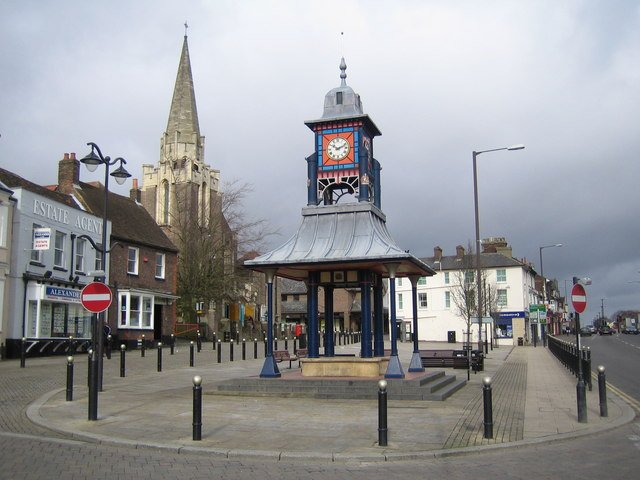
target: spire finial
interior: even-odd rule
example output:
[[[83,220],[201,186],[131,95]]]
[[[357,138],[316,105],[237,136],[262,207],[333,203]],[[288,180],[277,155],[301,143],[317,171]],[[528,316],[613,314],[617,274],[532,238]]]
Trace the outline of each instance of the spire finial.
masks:
[[[184,24],[185,30],[185,35],[183,36],[187,37],[187,30],[189,26],[188,25],[186,20]]]
[[[340,65],[341,75],[340,73],[341,82],[341,86],[346,86],[346,78],[347,76],[346,71],[347,67],[345,62],[344,57],[342,57]]]

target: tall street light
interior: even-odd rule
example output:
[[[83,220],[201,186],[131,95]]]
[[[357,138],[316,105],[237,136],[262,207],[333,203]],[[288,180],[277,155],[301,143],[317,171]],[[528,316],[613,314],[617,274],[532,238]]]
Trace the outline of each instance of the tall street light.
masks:
[[[107,255],[110,251],[107,247],[108,200],[109,176],[114,177],[117,183],[121,185],[131,176],[123,166],[127,161],[120,157],[113,160],[108,156],[104,156],[98,146],[92,142],[86,143],[91,147],[91,152],[79,161],[86,165],[88,170],[94,172],[100,164],[105,166],[104,193],[101,246],[97,250],[101,252],[104,275],[102,280],[106,281],[107,276],[108,260]],[[105,313],[96,314],[92,336],[92,342],[94,347],[91,368],[91,381],[89,385],[89,405],[88,420],[97,420],[98,398],[98,391],[102,391],[102,370],[103,336]],[[109,175],[110,167],[118,163],[120,165]]]
[[[521,144],[511,146],[472,152],[473,164],[474,199],[475,209],[476,250],[476,271],[477,293],[478,298],[477,307],[479,329],[478,342],[478,350],[483,351],[482,336],[482,293],[481,274],[480,255],[481,247],[479,221],[478,197],[477,176],[477,156],[484,153],[505,150],[520,150],[526,148]]]
[[[539,247],[540,267],[540,274],[542,278],[543,284],[543,305],[545,305],[545,313],[546,315],[546,310],[547,288],[547,284],[546,280],[544,276],[543,267],[543,252],[542,254],[543,249],[548,248],[558,247],[562,247],[564,245],[561,243],[556,243],[558,244],[547,245]],[[558,332],[553,332],[556,333]]]

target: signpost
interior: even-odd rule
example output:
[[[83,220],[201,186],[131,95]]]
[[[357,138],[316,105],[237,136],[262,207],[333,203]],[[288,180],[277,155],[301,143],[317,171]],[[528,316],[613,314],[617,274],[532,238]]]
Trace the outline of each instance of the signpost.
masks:
[[[575,313],[576,342],[578,350],[577,354],[578,370],[578,382],[576,387],[577,401],[578,419],[579,423],[587,423],[586,389],[583,375],[582,354],[582,349],[580,343],[580,315],[586,308],[587,303],[586,292],[582,284],[578,283],[578,279],[574,276],[574,284],[571,293],[571,300]]]
[[[586,292],[584,288],[581,284],[578,283],[573,286],[571,293],[571,297],[572,305],[576,313],[583,313],[586,308],[587,303],[586,296]]]
[[[110,305],[112,301],[112,294],[110,289],[106,284],[99,282],[92,282],[84,287],[81,292],[81,303],[86,309],[93,313],[99,313],[105,311]]]

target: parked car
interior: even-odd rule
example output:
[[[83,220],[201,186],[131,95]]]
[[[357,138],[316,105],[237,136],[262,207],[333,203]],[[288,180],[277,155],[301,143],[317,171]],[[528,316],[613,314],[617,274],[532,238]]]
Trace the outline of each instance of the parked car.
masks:
[[[602,326],[598,331],[599,335],[613,335],[614,331],[608,326]]]
[[[632,325],[631,326],[627,326],[623,329],[622,333],[625,334],[633,334],[635,335],[640,334],[640,332],[637,328],[636,326]]]
[[[590,327],[581,327],[580,331],[580,335],[583,336],[591,336],[592,334]]]
[[[588,326],[588,327],[590,330],[592,334],[598,333],[597,332],[596,327],[592,325]]]

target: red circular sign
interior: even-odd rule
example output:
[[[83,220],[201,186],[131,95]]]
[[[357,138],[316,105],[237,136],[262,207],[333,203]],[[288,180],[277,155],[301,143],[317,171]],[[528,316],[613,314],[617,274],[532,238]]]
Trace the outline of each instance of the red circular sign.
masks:
[[[571,299],[574,310],[578,313],[583,313],[586,308],[587,303],[586,292],[584,288],[581,284],[575,284],[572,289],[571,294]]]
[[[81,302],[84,307],[91,312],[95,313],[99,313],[107,309],[110,305],[112,301],[112,294],[110,289],[106,284],[99,282],[92,282],[84,287],[81,292]]]

